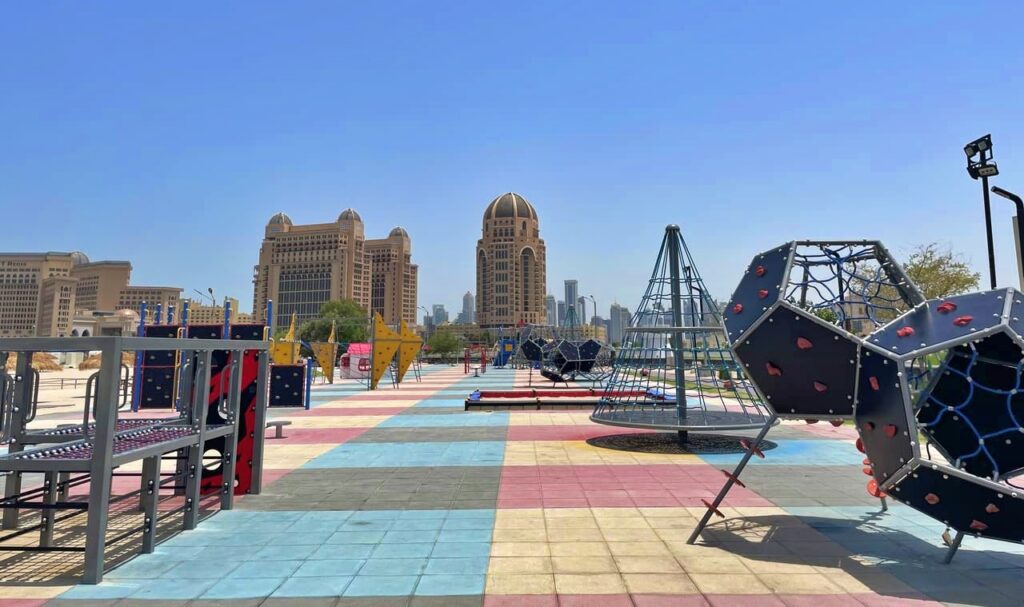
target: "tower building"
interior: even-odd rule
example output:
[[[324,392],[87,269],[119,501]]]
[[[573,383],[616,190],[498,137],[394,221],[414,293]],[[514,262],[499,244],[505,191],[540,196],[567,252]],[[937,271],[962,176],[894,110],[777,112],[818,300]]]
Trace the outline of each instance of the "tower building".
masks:
[[[494,199],[485,210],[482,223],[482,236],[477,245],[477,282],[476,319],[478,325],[485,328],[529,324],[544,324],[546,317],[545,303],[546,283],[546,245],[540,236],[538,216],[533,206],[519,194],[509,192]]]

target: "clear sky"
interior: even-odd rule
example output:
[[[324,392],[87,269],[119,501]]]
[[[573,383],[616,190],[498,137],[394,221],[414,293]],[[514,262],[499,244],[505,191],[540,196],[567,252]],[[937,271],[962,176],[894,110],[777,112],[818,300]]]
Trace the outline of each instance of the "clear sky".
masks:
[[[964,173],[963,143],[992,131],[1002,187],[1024,190],[1024,2],[509,2],[334,2],[4,3],[0,24],[0,250],[83,250],[93,258],[131,259],[134,282],[216,290],[251,305],[251,273],[267,218],[283,209],[298,223],[331,221],[349,205],[362,213],[369,237],[383,236],[396,224],[408,228],[420,266],[420,304],[444,303],[454,314],[474,282],[474,249],[485,204],[501,192],[516,190],[536,205],[548,248],[548,289],[559,295],[563,278],[578,278],[581,293],[595,295],[605,316],[612,300],[636,306],[666,223],[679,223],[713,295],[727,297],[753,253],[797,238],[879,238],[901,257],[921,242],[948,242],[984,271],[985,246],[980,186]],[[1008,201],[994,200],[1001,284],[1017,286]]]

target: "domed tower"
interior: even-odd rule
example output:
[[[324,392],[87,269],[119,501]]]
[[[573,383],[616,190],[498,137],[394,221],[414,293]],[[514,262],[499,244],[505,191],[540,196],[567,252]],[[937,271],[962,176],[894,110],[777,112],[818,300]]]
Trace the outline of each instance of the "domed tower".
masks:
[[[418,282],[418,266],[411,261],[411,238],[403,227],[394,227],[384,239],[367,239],[366,244],[366,255],[369,261],[371,281],[370,286],[370,311],[379,313],[388,325],[397,325],[403,320],[410,325],[416,322]]]
[[[293,224],[293,223],[289,216],[283,212],[279,212],[271,217],[266,226],[265,231],[266,235],[282,232],[287,232]]]
[[[482,224],[482,237],[477,244],[477,276],[476,319],[481,327],[515,326],[521,324],[543,324],[547,323],[544,302],[546,290],[546,255],[545,242],[540,238],[539,221],[535,208],[518,193],[509,192],[496,197],[485,209]]]

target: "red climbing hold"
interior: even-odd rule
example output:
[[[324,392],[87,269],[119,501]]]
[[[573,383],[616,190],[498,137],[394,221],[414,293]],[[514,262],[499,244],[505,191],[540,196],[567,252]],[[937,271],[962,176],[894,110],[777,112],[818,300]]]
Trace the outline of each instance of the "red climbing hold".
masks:
[[[868,476],[872,476],[873,475],[873,471],[871,467],[870,466],[866,466],[862,468],[862,472],[866,475]]]
[[[902,338],[914,335],[914,329],[908,326],[904,326],[896,331],[897,336]]]
[[[755,270],[755,274],[760,277],[765,275],[765,269],[764,267],[759,265]]]
[[[701,499],[701,502],[705,505],[707,509],[711,511],[716,515],[721,518],[725,518],[723,514],[709,502],[705,499]]]
[[[813,424],[817,424],[819,420],[815,419],[805,419],[805,423],[809,425]]]
[[[865,454],[865,450],[863,440],[859,437],[855,442],[855,446],[858,451]]]
[[[869,384],[873,391],[877,391],[881,388],[880,387],[878,379],[874,376],[870,376],[869,379]]]
[[[814,381],[813,386],[816,391],[820,393],[824,393],[828,390],[828,386],[820,381]]]
[[[872,465],[870,460],[868,458],[864,458],[862,461],[862,464],[866,466],[870,466]]]
[[[743,305],[740,303],[736,303],[732,308],[732,310],[734,314],[738,314],[742,313],[743,309]]]
[[[807,350],[813,348],[813,343],[809,340],[803,337],[798,337],[796,341],[797,347],[801,350]]]
[[[986,523],[976,520],[972,520],[970,525],[970,529],[981,532],[981,531],[985,531],[988,527]]]
[[[957,306],[954,302],[944,301],[937,306],[937,311],[944,314],[951,312],[957,309]]]
[[[842,420],[831,420],[830,423],[833,427],[839,427],[843,425],[844,421]]]
[[[991,503],[989,503],[986,507],[985,509],[987,513],[992,514],[998,513],[1000,510],[995,504]]]
[[[874,497],[879,498],[885,497],[887,495],[879,489],[877,482],[873,478],[867,482],[867,492]]]
[[[741,439],[740,444],[743,449],[748,451],[752,450],[752,453],[763,459],[765,458],[764,453],[758,448],[752,448],[752,443],[747,439]]]
[[[937,505],[940,501],[940,497],[933,493],[929,493],[923,498],[927,503],[931,505]]]
[[[771,376],[779,377],[783,374],[781,369],[770,362],[766,362],[765,365],[767,373]]]
[[[893,424],[887,424],[884,429],[884,431],[887,437],[892,438],[896,436],[898,432],[898,427]]]
[[[875,425],[873,422],[867,421],[862,426],[862,428],[866,431],[872,431],[875,429]]]
[[[969,315],[963,315],[954,319],[953,323],[957,326],[965,326],[969,324],[973,321],[973,317]]]
[[[763,289],[759,290],[758,295],[760,299],[764,299],[768,297],[769,293],[770,292],[766,289]]]
[[[733,474],[725,470],[720,471],[728,478],[734,482],[734,483],[742,488],[746,487],[744,483],[737,477]]]

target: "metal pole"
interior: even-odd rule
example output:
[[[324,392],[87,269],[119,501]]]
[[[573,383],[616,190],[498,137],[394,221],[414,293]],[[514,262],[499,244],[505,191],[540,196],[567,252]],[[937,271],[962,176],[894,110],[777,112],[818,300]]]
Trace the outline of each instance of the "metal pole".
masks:
[[[982,176],[984,203],[987,242],[990,279],[990,289],[997,289],[996,267],[995,263],[993,237],[988,177]]]
[[[679,226],[669,224],[666,228],[667,252],[667,260],[670,270],[670,278],[672,314],[672,322],[674,327],[683,327],[682,314],[682,300],[680,284],[680,273],[681,257],[679,243],[680,239]],[[680,425],[684,424],[687,414],[686,408],[685,373],[683,366],[682,353],[683,348],[681,331],[671,331],[671,346],[673,353],[673,359],[676,399],[677,419]],[[678,439],[681,444],[687,442],[687,431],[678,431]]]
[[[961,544],[964,534],[962,531],[958,531],[953,541],[950,545],[946,554],[943,560],[944,564],[950,564]]]
[[[774,424],[777,418],[775,415],[771,415],[734,470],[732,474],[727,480],[711,505],[707,510],[687,541],[688,544],[694,544],[705,528],[714,510],[717,510],[731,488],[735,483],[739,476]]]

